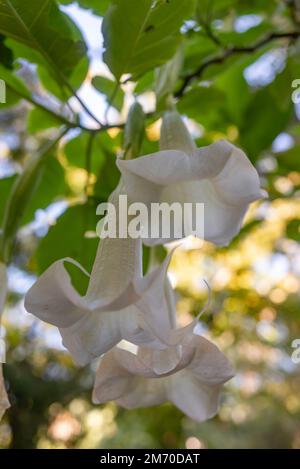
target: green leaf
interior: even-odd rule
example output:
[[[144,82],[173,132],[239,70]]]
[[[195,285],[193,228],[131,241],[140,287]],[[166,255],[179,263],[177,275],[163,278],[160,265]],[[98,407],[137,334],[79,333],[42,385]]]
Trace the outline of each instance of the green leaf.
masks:
[[[87,147],[88,149],[89,134],[85,132],[81,132],[78,136],[68,141],[64,147],[64,153],[69,163],[74,166],[86,169],[87,163],[86,159]],[[97,134],[94,138],[92,147],[91,162],[91,170],[94,174],[98,174],[101,168],[104,163],[104,150],[109,141],[111,145],[111,140],[109,136],[102,134]]]
[[[242,146],[243,146],[253,161],[256,160],[261,152],[269,147],[280,132],[284,131],[290,121],[293,111],[293,104],[291,98],[291,88],[285,84],[290,82],[290,71],[288,65],[276,78],[270,85],[257,91],[253,96],[246,109],[243,118],[243,124],[240,128]]]
[[[220,32],[218,36],[223,45],[228,47],[233,46],[246,47],[250,45],[255,43],[267,35],[270,31],[271,27],[268,22],[264,21],[258,25],[249,29],[243,33],[232,31]]]
[[[154,86],[155,76],[153,69],[142,76],[138,81],[134,89],[134,94],[138,95],[142,94],[149,90],[152,90]]]
[[[34,108],[28,113],[27,120],[27,129],[29,133],[33,133],[55,127],[59,127],[61,125],[61,121],[51,114],[43,111],[43,110],[38,108]]]
[[[114,154],[108,150],[104,150],[105,160],[97,179],[94,188],[94,194],[96,199],[100,202],[105,202],[113,191],[116,188],[120,178],[120,173],[115,163],[116,158]]]
[[[225,93],[213,86],[211,87],[197,86],[188,91],[179,102],[177,107],[180,112],[187,115],[189,117],[194,119],[202,125],[208,130],[213,130],[221,127],[224,121],[227,125],[226,118],[224,119],[226,98]]]
[[[290,120],[292,109],[282,110],[278,104],[277,104],[269,90],[262,89],[257,93],[247,109],[244,116],[244,123],[241,129],[241,142],[248,155],[252,161],[255,161],[263,150],[268,149],[279,133],[283,131]]]
[[[4,66],[0,63],[0,78],[5,81],[6,89],[6,103],[1,103],[1,108],[5,107],[9,107],[15,105],[22,97],[30,101],[32,99],[31,92],[27,88],[23,82],[15,73],[14,69],[9,69]]]
[[[134,102],[130,109],[127,120],[124,132],[124,147],[125,157],[130,159],[135,158],[139,156],[143,139],[145,132],[145,115],[141,106],[138,102]]]
[[[0,222],[2,226],[2,224],[5,208],[6,203],[8,199],[10,191],[11,191],[13,185],[16,178],[15,174],[14,176],[9,177],[0,179],[0,201],[1,199],[0,208]]]
[[[66,77],[70,77],[74,69],[86,53],[86,47],[82,40],[74,40],[75,35],[75,29],[71,26],[71,22],[58,8],[56,3],[52,0],[31,0],[29,8],[28,3],[21,0],[0,0],[0,33],[19,43],[18,51],[17,55],[35,63],[46,65],[57,81],[65,86],[66,82]]]
[[[35,212],[39,209],[45,208],[50,204],[57,200],[60,196],[61,199],[67,192],[67,186],[65,182],[65,177],[64,169],[56,158],[52,156],[45,163],[35,188],[34,195],[30,200],[25,210],[23,219],[22,220],[22,224],[28,223],[34,219]]]
[[[92,84],[100,93],[104,94],[109,104],[113,96],[112,106],[116,108],[118,111],[122,111],[124,100],[124,93],[120,86],[115,82],[103,76],[95,76],[92,80]],[[115,94],[116,88],[117,90]]]
[[[184,63],[183,67],[184,75],[187,74],[193,73],[195,69],[199,66],[201,62],[209,57],[214,55],[218,53],[219,46],[214,43],[212,39],[204,36],[200,32],[195,34],[191,38],[187,37],[186,39],[184,55]]]
[[[51,156],[51,151],[61,137],[60,135],[55,141],[49,143],[38,153],[32,155],[27,161],[22,173],[15,180],[9,195],[5,208],[2,227],[1,237],[0,252],[1,260],[8,262],[12,254],[12,250],[17,230],[21,223],[29,203],[35,191],[42,173],[45,164],[49,156]]]
[[[23,83],[13,72],[13,71],[6,68],[2,65],[0,63],[0,76],[5,82],[7,87],[17,94],[19,94],[25,98],[31,98],[31,94],[30,92]]]
[[[54,261],[67,257],[71,257],[80,263],[86,270],[91,271],[92,266],[99,240],[98,237],[91,237],[90,233],[95,232],[98,219],[96,215],[96,206],[90,202],[86,204],[73,206],[67,209],[63,215],[58,219],[55,225],[51,227],[46,237],[42,239],[38,247],[36,255],[37,267],[38,273],[43,273]],[[83,294],[88,280],[78,269],[72,269],[71,273],[74,286]]]
[[[6,67],[11,69],[13,66],[13,54],[11,50],[6,46],[4,42],[5,40],[5,36],[1,35],[0,36],[0,63],[4,65]]]
[[[179,47],[174,57],[164,65],[157,69],[155,84],[156,103],[156,107],[158,111],[164,109],[167,103],[168,97],[172,95],[175,85],[180,73],[182,67],[183,61],[183,52],[182,47]]]
[[[61,101],[66,102],[70,97],[73,93],[67,90],[51,75],[45,67],[39,65],[38,70],[38,74],[42,84],[49,92],[58,97]],[[81,85],[85,78],[88,72],[89,65],[89,61],[87,55],[76,65],[69,80],[70,83],[76,91]]]
[[[180,38],[179,30],[184,20],[193,12],[194,2],[190,0],[161,0],[154,3],[153,0],[113,0],[104,18],[102,27],[105,51],[104,60],[117,80],[118,82],[124,73],[129,73],[136,77],[157,66],[161,65],[174,55]]]
[[[296,171],[300,172],[300,145],[296,145],[288,150],[287,151],[279,152],[274,155],[276,158],[277,163],[279,168],[280,174],[285,174],[291,171]]]
[[[290,239],[292,239],[298,242],[299,244],[300,240],[300,221],[296,219],[294,219],[287,224],[286,231],[286,236]]]
[[[226,95],[226,102],[227,110],[233,122],[239,125],[242,124],[245,111],[251,100],[251,91],[249,86],[244,77],[243,73],[246,67],[252,63],[257,57],[257,55],[253,56],[240,58],[237,62],[228,67],[225,71],[218,75],[216,81],[215,80],[216,87],[223,91]]]
[[[92,12],[96,15],[101,16],[105,13],[109,6],[110,2],[110,0],[77,0],[78,5],[83,8],[85,9],[92,10]],[[60,3],[68,5],[74,3],[74,0],[60,0]]]

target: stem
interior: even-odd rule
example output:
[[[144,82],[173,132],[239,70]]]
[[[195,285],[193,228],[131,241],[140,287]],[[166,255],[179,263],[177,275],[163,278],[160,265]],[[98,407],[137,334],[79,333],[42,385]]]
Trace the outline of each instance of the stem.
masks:
[[[78,101],[87,114],[101,127],[102,127],[102,123],[100,121],[90,110],[87,106],[78,95],[73,87],[67,82],[66,83],[67,88],[71,91],[73,95]]]
[[[300,37],[300,31],[291,31],[293,32],[279,33],[271,33],[261,40],[254,44],[249,46],[245,47],[234,46],[228,49],[221,55],[216,56],[209,59],[201,63],[199,67],[192,73],[184,77],[183,82],[181,86],[174,95],[178,98],[182,97],[186,89],[194,79],[201,77],[203,73],[209,66],[224,63],[227,59],[236,54],[252,53],[258,50],[268,44],[274,40],[281,39],[296,39]]]
[[[24,94],[9,84],[6,84],[7,88],[8,88],[19,96],[23,99],[26,100],[33,105],[42,110],[61,122],[61,123],[66,125],[69,127],[76,127],[79,125],[74,123],[73,123],[63,116],[48,108],[37,101],[30,95],[28,95]]]
[[[103,125],[97,129],[87,127],[83,125],[78,122],[72,122],[60,114],[59,114],[43,105],[34,99],[32,96],[24,94],[10,85],[8,83],[6,86],[15,93],[23,99],[47,113],[58,120],[69,128],[79,128],[82,130],[92,133],[101,132],[116,128],[122,129],[125,125],[125,123],[107,125]]]

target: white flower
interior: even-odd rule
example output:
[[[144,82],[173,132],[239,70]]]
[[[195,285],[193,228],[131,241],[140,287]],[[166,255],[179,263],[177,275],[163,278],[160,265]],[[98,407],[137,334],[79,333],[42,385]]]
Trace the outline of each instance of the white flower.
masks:
[[[222,385],[232,377],[233,373],[230,363],[214,344],[202,337],[190,333],[183,341],[181,347],[181,357],[176,366],[168,372],[158,373],[155,369],[157,362],[156,352],[139,348],[135,354],[118,346],[108,353],[101,359],[96,377],[93,394],[93,401],[100,404],[113,400],[119,405],[128,409],[157,405],[167,401],[171,402],[189,417],[200,422],[212,417],[218,411],[219,398]],[[158,362],[162,363],[165,352],[161,352]]]
[[[124,338],[134,344],[163,349],[169,346],[174,348],[188,328],[173,331],[170,297],[170,287],[167,277],[167,269],[170,259],[169,255],[163,264],[143,278],[142,271],[142,248],[140,239],[106,238],[100,241],[86,294],[81,297],[72,285],[70,277],[64,265],[69,262],[81,269],[84,274],[89,276],[80,265],[73,260],[68,258],[57,261],[45,271],[27,293],[25,297],[25,306],[26,310],[44,321],[58,327],[65,346],[79,364],[84,365],[108,351]]]
[[[5,412],[10,406],[5,387],[3,376],[2,367],[2,363],[5,359],[5,345],[1,335],[0,336],[0,422]],[[0,263],[0,328],[1,326],[1,316],[3,312],[6,297],[7,285],[6,266],[2,263]],[[0,330],[1,333],[1,327]]]
[[[5,388],[2,369],[2,362],[0,365],[0,422],[5,412],[10,406],[10,405]]]
[[[211,241],[219,245],[227,245],[230,241],[239,231],[245,214],[251,202],[263,197],[257,172],[244,153],[239,149],[227,141],[220,141],[209,146],[197,149],[187,129],[176,111],[169,111],[164,115],[161,133],[160,145],[161,151],[131,160],[118,160],[117,164],[122,174],[123,181],[129,196],[132,201],[144,202],[148,206],[154,202],[204,203],[204,239]],[[170,239],[145,239],[145,244],[152,245],[174,240],[171,234]],[[186,237],[191,233],[184,233]],[[191,219],[189,225],[193,226]]]

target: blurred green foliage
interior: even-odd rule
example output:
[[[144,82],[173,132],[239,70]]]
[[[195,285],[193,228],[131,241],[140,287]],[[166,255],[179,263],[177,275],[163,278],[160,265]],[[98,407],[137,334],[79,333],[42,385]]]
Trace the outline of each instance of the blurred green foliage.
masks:
[[[299,296],[299,188],[300,108],[292,100],[292,82],[300,77],[300,8],[298,0],[200,0],[193,2],[134,0],[126,1],[78,0],[77,5],[91,15],[104,16],[105,49],[104,60],[113,75],[95,73],[88,63],[92,58],[101,59],[101,36],[97,50],[87,52],[84,36],[65,9],[72,1],[30,1],[30,9],[24,0],[0,0],[0,77],[7,83],[7,103],[0,108],[0,214],[1,220],[11,198],[14,181],[44,145],[54,141],[63,129],[69,129],[43,165],[43,171],[30,182],[30,198],[16,221],[10,275],[10,292],[4,319],[8,352],[4,372],[12,406],[0,424],[0,447],[23,448],[201,448],[300,448],[300,366],[291,361],[292,341],[300,337]],[[171,275],[177,291],[178,313],[183,323],[201,309],[207,294],[201,278],[208,280],[213,292],[212,306],[201,319],[202,330],[217,343],[236,365],[236,377],[226,387],[218,416],[202,425],[191,421],[169,404],[153,409],[125,411],[112,404],[95,407],[90,403],[95,365],[81,369],[76,367],[67,353],[61,349],[56,331],[32,318],[22,308],[22,298],[32,279],[58,258],[72,256],[90,270],[97,243],[95,232],[97,204],[106,200],[119,181],[115,161],[123,145],[123,121],[133,97],[152,110],[147,116],[142,154],[158,150],[160,112],[152,111],[157,74],[151,69],[169,62],[179,45],[182,49],[182,66],[177,80],[172,78],[178,109],[186,117],[199,145],[205,145],[223,137],[242,147],[256,166],[270,197],[252,207],[241,233],[228,248],[217,249],[208,243],[193,243],[178,250],[171,265]],[[81,86],[98,93],[89,114],[95,114],[96,107],[103,106],[104,128],[97,133],[97,122],[88,114],[79,111]],[[74,283],[84,292],[84,284],[74,277]]]

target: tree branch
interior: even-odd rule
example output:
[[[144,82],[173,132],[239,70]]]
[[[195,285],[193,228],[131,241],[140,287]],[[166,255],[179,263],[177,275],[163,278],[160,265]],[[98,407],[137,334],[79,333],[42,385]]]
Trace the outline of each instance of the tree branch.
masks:
[[[269,43],[275,40],[280,39],[289,39],[294,40],[300,37],[300,31],[291,31],[293,32],[279,33],[271,33],[256,43],[252,45],[244,47],[234,46],[225,50],[223,54],[208,59],[200,64],[200,66],[192,73],[184,77],[182,84],[175,94],[175,97],[179,98],[182,97],[186,89],[191,83],[195,78],[200,78],[206,69],[212,65],[223,64],[227,59],[236,54],[241,54],[252,53],[260,49]]]

